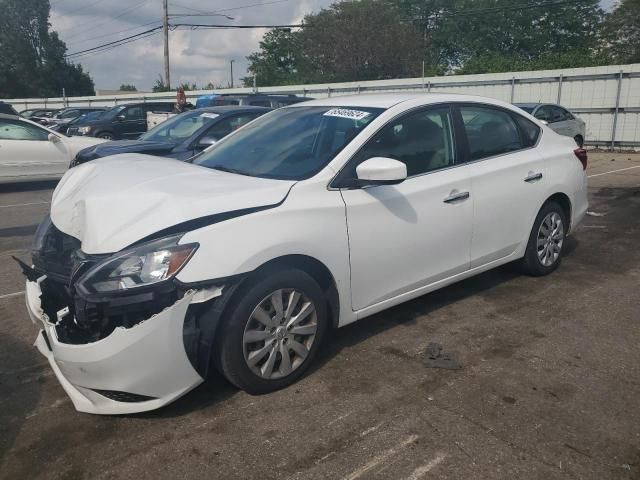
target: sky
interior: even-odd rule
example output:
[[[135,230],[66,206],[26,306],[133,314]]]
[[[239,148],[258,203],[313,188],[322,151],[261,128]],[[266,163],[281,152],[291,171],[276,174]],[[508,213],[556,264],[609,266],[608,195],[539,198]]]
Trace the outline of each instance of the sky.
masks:
[[[162,12],[162,0],[51,0],[50,24],[67,45],[68,53],[74,53],[142,32],[161,24]],[[195,83],[200,87],[210,83],[227,86],[230,82],[230,61],[234,60],[234,82],[237,87],[246,73],[247,63],[246,56],[258,50],[258,43],[267,29],[243,30],[174,30],[169,33],[171,76],[172,86],[185,82]],[[174,17],[169,22],[220,24],[296,24],[307,14],[328,7],[336,0],[169,0],[169,14],[196,14],[200,12],[219,12],[234,18],[231,20],[221,16]],[[140,90],[149,90],[164,70],[162,37],[160,31],[148,37],[107,51],[88,54],[75,58],[93,78],[97,89],[117,89],[122,84],[133,84]],[[616,0],[601,0],[603,8],[611,8]]]

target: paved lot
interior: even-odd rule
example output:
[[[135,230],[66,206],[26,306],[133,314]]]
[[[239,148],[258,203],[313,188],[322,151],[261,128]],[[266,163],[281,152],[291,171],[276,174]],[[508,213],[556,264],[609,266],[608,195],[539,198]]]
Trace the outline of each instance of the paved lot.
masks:
[[[290,389],[256,398],[236,390],[217,377],[172,405],[158,412],[124,417],[100,417],[76,413],[42,357],[31,346],[36,330],[27,317],[20,294],[23,282],[10,254],[26,259],[31,234],[49,206],[51,184],[0,192],[0,479],[230,478],[291,479],[421,478],[590,479],[640,479],[640,154],[591,154],[591,210],[604,216],[589,216],[573,238],[561,269],[549,278],[525,278],[508,266],[460,283],[335,332],[310,374]],[[439,342],[465,364],[462,371],[426,369],[424,352],[429,342]]]

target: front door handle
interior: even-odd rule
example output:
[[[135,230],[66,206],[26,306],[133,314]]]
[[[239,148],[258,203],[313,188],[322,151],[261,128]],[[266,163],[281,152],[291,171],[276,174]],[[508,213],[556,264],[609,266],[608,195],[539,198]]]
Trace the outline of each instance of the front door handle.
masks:
[[[524,181],[530,183],[535,182],[543,178],[543,174],[541,173],[537,173],[529,172],[528,176],[524,179]]]
[[[459,192],[455,190],[450,193],[451,194],[442,201],[445,203],[453,203],[462,201],[467,200],[470,196],[469,192]]]

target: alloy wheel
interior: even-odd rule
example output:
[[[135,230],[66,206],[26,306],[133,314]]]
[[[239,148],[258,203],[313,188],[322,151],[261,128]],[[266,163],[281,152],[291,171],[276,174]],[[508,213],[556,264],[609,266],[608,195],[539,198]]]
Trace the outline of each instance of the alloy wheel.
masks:
[[[537,252],[538,258],[541,264],[546,267],[552,266],[559,258],[562,248],[564,240],[564,227],[562,217],[556,212],[551,212],[545,216],[539,227],[537,238]]]
[[[315,340],[318,327],[316,308],[313,303],[304,293],[295,289],[280,289],[265,297],[255,308],[245,326],[242,341],[243,352],[245,361],[253,373],[264,379],[271,380],[285,377],[289,375],[304,363]]]

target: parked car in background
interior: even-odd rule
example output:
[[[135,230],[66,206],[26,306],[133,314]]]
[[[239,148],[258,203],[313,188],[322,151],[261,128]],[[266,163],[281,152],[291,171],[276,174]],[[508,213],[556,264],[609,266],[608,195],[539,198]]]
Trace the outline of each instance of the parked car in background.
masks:
[[[301,97],[293,95],[278,95],[256,94],[243,95],[223,94],[213,94],[199,97],[196,102],[196,108],[201,108],[213,106],[223,106],[227,105],[246,106],[258,106],[272,108],[278,108],[310,100],[312,99],[305,97]]]
[[[84,113],[78,117],[64,124],[50,128],[54,130],[64,134],[70,136],[67,132],[69,128],[71,128],[81,122],[97,120],[101,115],[107,111],[106,109],[104,110],[100,110],[88,112]]]
[[[18,114],[11,104],[6,103],[2,101],[0,101],[0,114],[14,115],[18,115]]]
[[[71,167],[102,157],[124,153],[142,153],[185,160],[199,153],[240,127],[266,113],[271,110],[263,107],[214,107],[195,110],[176,115],[143,134],[136,140],[116,140],[89,147],[79,152],[71,163]]]
[[[54,192],[50,216],[40,224],[33,240],[32,266],[24,263],[28,314],[39,329],[36,346],[49,362],[77,410],[102,414],[121,414],[156,409],[173,401],[203,382],[214,366],[233,384],[255,395],[285,387],[302,376],[320,350],[328,328],[344,326],[429,292],[512,261],[519,261],[526,272],[535,276],[549,275],[559,266],[566,247],[565,236],[579,225],[587,210],[586,152],[510,104],[487,98],[445,94],[395,93],[327,98],[274,110],[228,136],[189,163],[129,153],[70,169]]]
[[[27,118],[33,121],[39,121],[40,119],[44,119],[49,118],[61,109],[53,108],[37,108],[35,109],[29,109],[19,112],[19,115],[25,118]]]
[[[165,112],[172,112],[174,107],[174,102],[147,102],[145,103],[135,103],[119,105],[106,111],[97,119],[82,121],[67,129],[67,134],[71,136],[88,136],[101,138],[107,140],[132,139],[138,138],[141,134],[147,131],[146,113],[150,111]]]
[[[36,123],[18,116],[0,114],[0,183],[7,183],[27,181],[46,180],[60,178],[66,171],[70,162],[80,150],[103,140],[91,138],[68,138]]]
[[[586,136],[586,126],[585,122],[574,115],[568,110],[561,106],[553,104],[533,103],[516,103],[515,105],[540,120],[544,122],[553,130],[560,135],[572,137],[579,147],[583,147]]]
[[[49,128],[62,133],[66,133],[67,126],[73,121],[94,112],[103,112],[108,109],[105,107],[76,107],[72,108],[67,108],[60,111],[55,114],[49,119],[43,122],[42,123]]]

